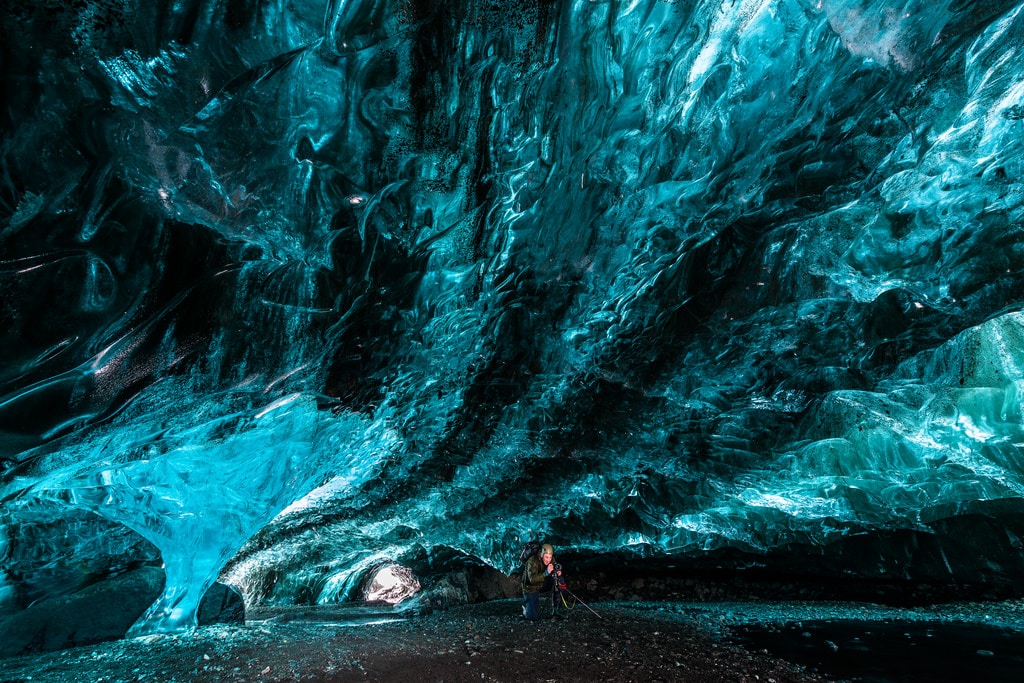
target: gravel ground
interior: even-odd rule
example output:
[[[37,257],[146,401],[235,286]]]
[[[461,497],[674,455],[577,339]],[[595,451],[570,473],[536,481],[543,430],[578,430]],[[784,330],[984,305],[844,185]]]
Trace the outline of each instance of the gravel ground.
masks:
[[[758,601],[725,600],[712,602],[680,601],[669,603],[635,602],[636,606],[645,606],[651,609],[671,611],[683,615],[703,629],[721,635],[726,635],[731,627],[757,624],[766,625],[819,620],[873,622],[932,623],[958,624],[1018,630],[1024,629],[1024,600],[1012,600],[981,602],[968,601],[904,607],[865,602],[793,600],[777,601]]]
[[[722,621],[702,612],[699,619],[687,617],[687,608],[615,603],[591,605],[597,615],[578,604],[571,612],[559,607],[556,617],[532,623],[520,619],[518,599],[461,606],[426,615],[388,621],[386,615],[356,614],[350,610],[296,609],[261,615],[265,621],[250,620],[245,626],[208,626],[191,635],[172,635],[120,641],[33,656],[0,660],[0,682],[72,681],[76,683],[128,681],[190,682],[311,681],[672,681],[751,683],[809,682],[827,680],[784,660],[728,643],[706,625]]]

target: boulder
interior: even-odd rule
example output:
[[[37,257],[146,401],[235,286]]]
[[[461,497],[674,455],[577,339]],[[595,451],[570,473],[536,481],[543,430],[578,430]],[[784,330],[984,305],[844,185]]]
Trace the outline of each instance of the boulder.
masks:
[[[477,602],[504,599],[521,595],[520,578],[518,574],[507,575],[491,567],[483,566],[475,566],[466,569],[467,584],[471,602]]]
[[[95,583],[70,594],[38,601],[26,609],[16,612],[0,622],[0,658],[59,650],[123,638],[132,625],[160,594],[164,581],[164,572],[157,567],[142,567]],[[209,589],[200,605],[199,624],[244,622],[244,606],[241,596],[231,587],[218,583]]]

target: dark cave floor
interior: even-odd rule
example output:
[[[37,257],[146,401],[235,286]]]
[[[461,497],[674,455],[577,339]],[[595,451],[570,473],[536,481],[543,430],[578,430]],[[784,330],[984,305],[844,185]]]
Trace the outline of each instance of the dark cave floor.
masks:
[[[206,626],[191,635],[157,636],[0,660],[0,682],[224,681],[596,681],[803,682],[829,680],[893,681],[964,680],[964,670],[977,680],[1018,680],[1024,664],[1024,602],[956,603],[928,607],[895,608],[867,603],[747,601],[691,602],[606,602],[578,604],[570,611],[560,604],[554,617],[530,624],[519,617],[519,600],[509,599],[460,606],[420,616],[401,617],[389,611],[347,608],[300,608],[264,611],[245,625]]]

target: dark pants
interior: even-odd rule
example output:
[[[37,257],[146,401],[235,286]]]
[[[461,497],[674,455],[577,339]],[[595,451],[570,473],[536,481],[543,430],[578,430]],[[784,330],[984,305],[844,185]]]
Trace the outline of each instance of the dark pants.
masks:
[[[539,604],[541,595],[539,591],[534,593],[524,593],[523,610],[523,615],[528,620],[540,620],[540,608]]]

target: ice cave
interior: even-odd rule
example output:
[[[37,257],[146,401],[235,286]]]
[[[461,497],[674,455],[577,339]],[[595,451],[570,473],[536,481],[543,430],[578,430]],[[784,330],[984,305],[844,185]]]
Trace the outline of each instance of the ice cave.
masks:
[[[1024,596],[1024,2],[1007,0],[4,0],[0,240],[0,625],[44,603],[144,568],[162,571],[162,593],[132,622],[128,637],[191,631],[209,587],[228,586],[246,606],[357,604],[380,576],[403,585],[376,587],[408,604],[453,569],[512,571],[524,540],[547,538],[574,570],[745,576],[1000,600]]]

